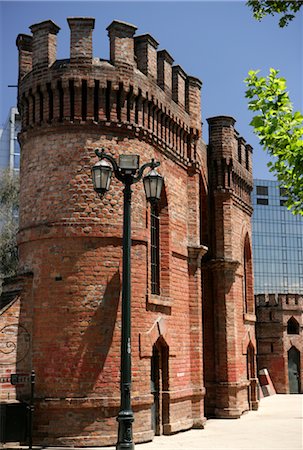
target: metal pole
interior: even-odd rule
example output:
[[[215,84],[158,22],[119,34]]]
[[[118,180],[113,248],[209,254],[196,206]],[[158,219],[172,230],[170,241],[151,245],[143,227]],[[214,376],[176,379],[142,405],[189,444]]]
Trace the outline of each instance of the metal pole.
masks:
[[[131,450],[135,448],[133,443],[132,426],[134,419],[133,412],[131,406],[131,192],[132,176],[126,176],[124,183],[124,205],[123,228],[123,263],[122,286],[122,319],[121,342],[121,380],[120,389],[121,397],[120,410],[117,419],[119,424],[118,437],[116,448],[118,450],[126,449]]]
[[[34,398],[35,378],[35,372],[33,371],[32,370],[30,379],[31,385],[30,401],[29,408],[29,435],[28,439],[29,443],[28,444],[29,450],[32,450],[32,443],[33,427],[33,423],[34,403]]]

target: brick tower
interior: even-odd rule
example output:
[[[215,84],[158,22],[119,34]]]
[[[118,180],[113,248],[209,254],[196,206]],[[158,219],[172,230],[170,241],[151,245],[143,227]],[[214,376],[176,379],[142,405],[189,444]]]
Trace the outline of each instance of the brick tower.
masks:
[[[205,294],[203,299],[204,331],[204,360],[207,416],[238,418],[245,410],[258,408],[257,398],[255,320],[251,243],[251,217],[252,211],[250,194],[252,189],[252,148],[239,136],[234,127],[235,121],[232,117],[220,116],[209,119],[209,146],[208,150],[210,215],[209,222],[209,250],[204,266],[204,288]]]
[[[256,326],[258,351],[257,360],[259,370],[268,369],[269,374],[277,393],[285,394],[294,393],[303,393],[303,363],[302,359],[303,337],[302,329],[303,317],[303,295],[287,293],[289,294],[259,294],[255,296],[257,312],[257,322]]]
[[[148,34],[134,37],[136,26],[114,20],[108,28],[110,51],[110,61],[92,57],[93,18],[68,18],[71,33],[70,59],[56,60],[56,41],[59,27],[50,20],[30,26],[32,35],[19,35],[17,39],[19,54],[19,90],[18,105],[22,118],[21,146],[22,150],[19,248],[21,272],[32,273],[32,283],[27,282],[22,298],[20,317],[31,317],[31,334],[30,365],[36,372],[34,442],[38,444],[76,446],[98,446],[115,444],[117,434],[116,416],[119,408],[121,301],[122,186],[113,179],[110,191],[102,199],[95,195],[91,180],[91,169],[96,160],[94,149],[102,147],[116,158],[120,153],[139,154],[141,164],[153,158],[161,162],[160,171],[166,180],[155,221],[158,232],[159,279],[156,287],[151,284],[151,209],[146,202],[141,182],[134,186],[132,218],[132,327],[134,438],[136,442],[149,440],[156,434],[168,434],[193,427],[204,427],[203,405],[201,259],[206,250],[201,243],[200,228],[202,212],[200,196],[207,191],[206,147],[201,138],[200,80],[186,74],[174,61],[166,50],[157,51],[158,43]],[[219,190],[215,195],[218,206],[226,194]],[[216,249],[215,258],[223,257],[223,250]]]

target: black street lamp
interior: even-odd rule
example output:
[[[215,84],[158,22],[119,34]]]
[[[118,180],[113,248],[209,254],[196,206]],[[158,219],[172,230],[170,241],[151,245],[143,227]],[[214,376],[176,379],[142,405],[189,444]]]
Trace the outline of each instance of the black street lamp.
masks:
[[[141,180],[144,170],[149,167],[152,169],[143,179],[144,187],[147,200],[153,203],[160,199],[163,182],[163,177],[154,169],[161,164],[153,159],[149,162],[144,164],[139,168],[139,155],[119,155],[119,163],[110,155],[104,153],[104,149],[100,150],[96,149],[95,152],[100,159],[92,168],[92,178],[95,191],[101,196],[109,190],[111,177],[113,172],[118,180],[124,184],[123,246],[122,302],[121,358],[120,410],[117,419],[119,424],[118,437],[116,448],[118,450],[126,449],[133,450],[134,448],[132,429],[132,424],[134,417],[131,405],[131,193],[131,185]]]

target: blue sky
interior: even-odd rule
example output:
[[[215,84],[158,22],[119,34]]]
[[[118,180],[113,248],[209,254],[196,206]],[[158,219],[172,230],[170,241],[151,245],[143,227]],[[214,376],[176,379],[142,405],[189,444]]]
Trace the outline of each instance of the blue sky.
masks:
[[[268,158],[261,148],[249,125],[251,114],[247,109],[247,102],[244,95],[245,87],[243,80],[250,69],[262,69],[262,74],[266,75],[271,67],[278,69],[287,80],[288,89],[295,108],[302,111],[303,93],[303,13],[299,13],[294,21],[285,29],[278,28],[278,17],[267,17],[261,23],[254,20],[250,10],[243,1],[132,1],[100,1],[86,2],[73,0],[45,2],[41,1],[26,2],[0,1],[0,125],[5,121],[9,107],[16,104],[16,89],[6,87],[17,83],[17,63],[18,57],[15,42],[18,33],[30,33],[28,26],[41,21],[51,19],[61,27],[58,37],[57,59],[69,57],[69,29],[66,21],[66,17],[79,16],[95,17],[96,21],[93,41],[95,57],[109,58],[109,48],[106,27],[115,19],[130,22],[138,27],[137,34],[150,33],[159,43],[159,50],[165,48],[172,56],[177,64],[181,65],[186,72],[203,80],[202,95],[202,118],[204,125],[203,137],[207,143],[208,137],[206,118],[218,115],[231,115],[237,120],[236,127],[238,131],[254,148],[254,177],[259,178],[273,178],[266,166]]]

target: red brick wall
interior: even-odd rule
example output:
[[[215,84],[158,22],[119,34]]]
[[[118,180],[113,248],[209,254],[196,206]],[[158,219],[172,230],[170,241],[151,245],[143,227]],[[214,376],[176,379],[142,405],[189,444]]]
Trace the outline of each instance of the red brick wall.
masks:
[[[254,360],[252,364],[250,376],[247,372],[248,346],[256,351],[255,333],[254,329],[255,317],[253,303],[251,259],[248,258],[244,266],[244,248],[248,249],[245,255],[251,255],[251,226],[250,219],[252,211],[250,200],[252,185],[251,164],[250,171],[246,169],[245,162],[239,160],[237,151],[239,138],[234,128],[234,118],[221,116],[207,120],[210,126],[209,139],[210,195],[209,207],[210,225],[210,250],[208,254],[208,260],[205,264],[204,278],[206,295],[204,302],[204,363],[206,390],[206,406],[208,414],[223,417],[239,417],[244,410],[257,407],[256,391],[251,387],[256,377]],[[248,311],[245,310],[244,293],[243,289],[244,267],[246,268]],[[253,391],[248,397],[248,392]]]
[[[4,305],[0,311],[0,400],[1,404],[19,401],[29,400],[30,389],[31,357],[31,277],[29,273],[27,276],[20,276],[15,279],[6,280],[3,286],[0,301]],[[20,375],[20,384],[12,385],[10,381],[11,374],[16,374]],[[28,301],[24,304],[24,297]]]
[[[256,326],[258,349],[258,369],[266,368],[268,371],[274,386],[277,393],[290,393],[288,373],[288,352],[293,345],[301,354],[299,372],[301,393],[303,389],[303,359],[302,355],[303,341],[302,327],[303,323],[303,301],[302,296],[294,294],[282,294],[276,295],[272,294],[262,295],[256,295],[257,313],[257,322]],[[287,330],[287,323],[293,317],[299,325],[297,334],[289,334]]]
[[[166,359],[162,361],[162,416],[161,431],[168,434],[193,427],[204,427],[205,379],[208,409],[220,416],[237,417],[245,410],[256,405],[248,396],[252,381],[248,377],[246,367],[248,347],[255,348],[253,308],[248,315],[244,310],[243,282],[244,246],[249,248],[251,240],[250,216],[251,166],[251,148],[234,131],[234,119],[226,117],[210,118],[209,184],[206,147],[202,140],[201,120],[200,81],[187,75],[179,65],[172,68],[173,60],[166,50],[156,53],[157,42],[150,36],[134,38],[135,26],[115,21],[109,27],[111,62],[92,59],[92,37],[93,19],[78,18],[68,21],[71,28],[71,60],[54,61],[58,27],[50,21],[32,26],[33,41],[24,46],[19,37],[19,107],[22,117],[20,227],[19,238],[20,270],[33,271],[31,310],[32,324],[32,365],[36,372],[37,387],[36,391],[35,440],[36,444],[94,446],[115,444],[117,434],[116,416],[119,408],[121,304],[122,185],[113,178],[110,191],[101,199],[94,192],[91,180],[91,168],[97,159],[93,150],[103,147],[115,157],[122,153],[139,154],[141,164],[153,158],[161,162],[160,171],[166,180],[160,216],[161,278],[160,295],[151,294],[150,255],[150,208],[145,199],[142,182],[133,186],[132,219],[132,402],[135,414],[134,437],[137,442],[151,439],[154,433],[151,427],[151,363],[154,347]],[[238,145],[249,157],[248,165],[239,159]],[[247,264],[247,285],[252,286],[251,264]],[[32,69],[28,61],[32,52]],[[202,316],[205,330],[202,335]]]
[[[203,397],[200,262],[201,257],[200,238],[199,178],[202,170],[204,179],[206,168],[199,165],[205,158],[206,149],[201,140],[201,125],[196,120],[201,84],[197,79],[189,83],[190,93],[177,87],[178,80],[172,80],[175,90],[185,98],[177,103],[156,84],[153,74],[142,75],[134,66],[133,26],[115,22],[109,28],[113,66],[106,62],[93,63],[88,58],[83,66],[58,64],[43,72],[33,71],[19,84],[19,104],[22,114],[23,131],[20,138],[22,147],[19,249],[21,269],[33,271],[33,340],[32,362],[36,372],[36,392],[35,439],[36,443],[68,445],[106,445],[115,443],[117,434],[116,416],[119,408],[122,244],[122,185],[113,178],[110,191],[101,200],[94,192],[91,179],[91,169],[97,159],[93,150],[103,147],[116,158],[121,152],[139,154],[141,165],[153,158],[161,162],[160,171],[165,178],[166,207],[161,217],[161,293],[156,296],[150,293],[150,208],[145,199],[142,182],[133,186],[132,216],[132,393],[135,416],[134,435],[136,442],[151,440],[151,362],[153,344],[168,346],[168,389],[164,395],[166,414],[162,432],[169,433],[204,424]],[[90,56],[91,34],[83,26],[92,27],[92,22],[78,19],[83,37],[78,40]],[[72,23],[72,44],[76,35],[77,20]],[[195,129],[189,111],[195,112]]]

